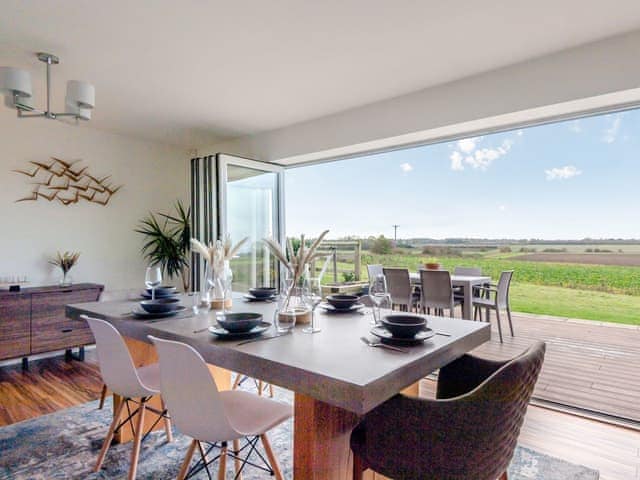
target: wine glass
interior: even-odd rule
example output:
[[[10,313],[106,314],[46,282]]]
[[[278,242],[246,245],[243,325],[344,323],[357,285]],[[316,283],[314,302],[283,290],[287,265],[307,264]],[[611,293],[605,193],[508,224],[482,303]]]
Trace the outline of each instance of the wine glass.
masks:
[[[151,299],[155,301],[155,288],[161,285],[162,279],[162,274],[160,266],[150,266],[146,269],[145,280],[145,284],[147,288],[151,289]]]
[[[302,329],[302,332],[307,333],[316,333],[321,331],[319,325],[316,321],[315,310],[318,305],[322,300],[322,294],[321,277],[313,277],[307,279],[306,292],[307,301],[311,309],[311,322],[309,326]]]
[[[373,310],[373,325],[377,325],[381,320],[381,314],[380,309],[383,302],[386,302],[389,296],[386,279],[383,274],[378,274],[372,279],[370,279],[369,291],[369,295],[374,305]]]

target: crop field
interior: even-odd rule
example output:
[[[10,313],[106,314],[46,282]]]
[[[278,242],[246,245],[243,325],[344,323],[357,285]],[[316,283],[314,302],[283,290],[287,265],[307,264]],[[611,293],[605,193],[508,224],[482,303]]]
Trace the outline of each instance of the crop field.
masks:
[[[511,291],[511,302],[513,311],[640,325],[640,246],[636,245],[566,245],[544,245],[535,246],[537,252],[523,253],[519,251],[521,246],[511,246],[510,251],[504,248],[468,247],[456,252],[455,247],[443,251],[436,259],[445,268],[452,271],[455,266],[476,266],[482,268],[483,272],[496,280],[503,270],[515,270]],[[421,253],[419,248],[407,249],[396,249],[393,253],[382,255],[364,251],[362,257],[362,278],[367,279],[366,264],[381,264],[385,266],[403,267],[415,271],[434,255]],[[552,252],[542,252],[550,247],[558,251]],[[610,252],[593,252],[596,248]],[[342,264],[341,268],[347,268],[349,264]],[[528,244],[526,248],[535,248]],[[584,251],[591,248],[589,254]]]
[[[575,263],[580,264],[603,265],[612,265],[640,267],[640,254],[626,254],[604,253],[531,253],[512,257],[513,260],[518,260],[538,262]]]

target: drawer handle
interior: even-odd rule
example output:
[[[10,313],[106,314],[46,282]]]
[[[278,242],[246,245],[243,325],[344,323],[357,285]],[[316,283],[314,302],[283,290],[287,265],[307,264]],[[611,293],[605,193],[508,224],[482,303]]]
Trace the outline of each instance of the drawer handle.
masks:
[[[65,328],[60,331],[63,333],[68,333],[73,331],[73,329],[71,328]]]

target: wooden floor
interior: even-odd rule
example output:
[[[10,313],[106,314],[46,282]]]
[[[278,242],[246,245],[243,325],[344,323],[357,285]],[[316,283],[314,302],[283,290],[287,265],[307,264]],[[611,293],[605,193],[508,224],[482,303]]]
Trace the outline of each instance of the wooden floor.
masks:
[[[560,318],[513,314],[515,337],[505,334],[504,344],[500,344],[494,321],[493,326],[492,340],[476,350],[479,355],[494,358],[510,358],[522,351],[537,340],[543,340],[548,344],[544,366],[533,396],[542,400],[575,406],[580,408],[640,422],[640,327]]]
[[[520,315],[514,315],[516,334],[515,339],[506,334],[504,344],[498,343],[496,331],[492,341],[477,349],[477,354],[498,358],[509,358],[519,353],[537,339],[544,339],[548,346],[547,356],[535,395],[542,399],[559,402],[572,402],[584,408],[640,419],[640,328]],[[550,455],[601,470],[601,480],[640,480],[640,432],[536,406],[530,406],[520,438],[520,444]],[[0,368],[0,426],[24,420],[89,401],[97,399],[102,385],[97,366],[95,350],[88,350],[85,362],[66,362],[62,356],[31,362],[31,370],[24,373],[19,365]],[[423,381],[424,395],[429,395],[433,388],[433,381]]]

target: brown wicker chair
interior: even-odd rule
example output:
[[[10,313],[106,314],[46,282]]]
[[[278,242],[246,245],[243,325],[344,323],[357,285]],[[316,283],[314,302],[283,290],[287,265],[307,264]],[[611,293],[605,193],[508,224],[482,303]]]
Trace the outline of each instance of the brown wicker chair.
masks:
[[[424,399],[397,395],[370,412],[354,430],[351,437],[351,447],[354,453],[354,480],[361,480],[364,469],[368,468],[393,479],[450,480],[484,480],[507,479],[506,471],[511,461],[527,407],[544,359],[545,344],[539,341],[523,354],[508,362],[493,361],[465,355],[440,370],[436,400]]]

